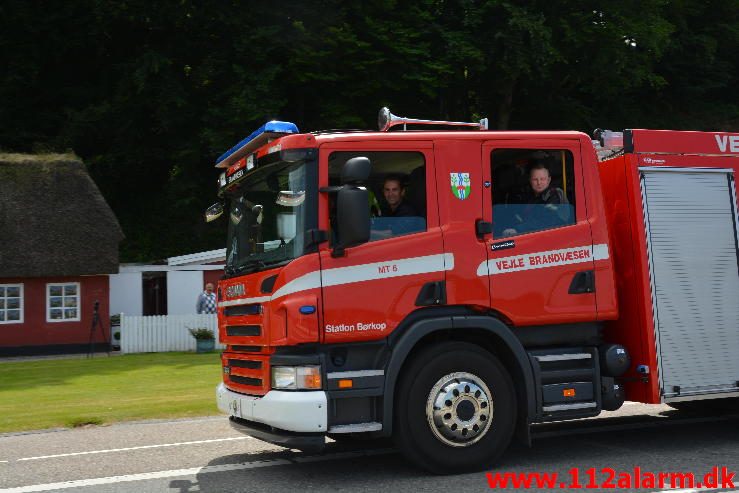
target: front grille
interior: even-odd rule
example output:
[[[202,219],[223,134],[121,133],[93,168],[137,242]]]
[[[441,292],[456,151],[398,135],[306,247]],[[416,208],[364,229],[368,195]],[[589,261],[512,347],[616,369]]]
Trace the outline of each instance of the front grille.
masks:
[[[254,315],[258,315],[262,313],[262,306],[259,304],[249,304],[247,305],[242,305],[226,307],[224,311],[225,316],[235,316]]]
[[[262,361],[241,360],[233,359],[228,359],[229,367],[233,368],[235,367],[239,368],[254,369],[262,369]]]
[[[233,382],[254,387],[261,387],[262,383],[262,380],[258,378],[245,377],[232,375],[228,378]]]
[[[233,391],[250,395],[264,395],[269,391],[270,379],[270,356],[267,354],[250,354],[236,353],[230,351],[222,353],[222,364],[224,368],[223,380],[227,387]]]
[[[261,326],[257,325],[239,325],[237,326],[226,326],[226,332],[227,336],[261,336]]]
[[[233,351],[242,352],[250,352],[254,353],[263,351],[261,346],[234,345],[232,348]]]

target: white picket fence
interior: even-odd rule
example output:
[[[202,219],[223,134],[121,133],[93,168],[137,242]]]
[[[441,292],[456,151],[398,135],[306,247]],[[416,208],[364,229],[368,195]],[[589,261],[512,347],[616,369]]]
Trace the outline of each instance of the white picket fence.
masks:
[[[206,327],[212,330],[216,337],[216,349],[225,349],[224,345],[220,344],[218,339],[217,320],[216,315],[195,315],[139,316],[127,316],[121,313],[120,344],[122,353],[166,352],[171,351],[196,351],[196,341],[189,332],[188,328]]]

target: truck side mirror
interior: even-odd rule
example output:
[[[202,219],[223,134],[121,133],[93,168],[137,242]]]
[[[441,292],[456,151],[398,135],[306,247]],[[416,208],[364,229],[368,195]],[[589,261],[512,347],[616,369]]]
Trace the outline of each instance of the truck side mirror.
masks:
[[[222,215],[224,211],[224,204],[221,202],[217,202],[206,209],[205,214],[205,219],[207,223],[213,221]]]
[[[346,161],[342,169],[340,179],[342,185],[354,185],[361,184],[367,181],[371,171],[371,163],[368,157],[355,157]]]
[[[366,157],[356,157],[346,161],[341,171],[341,181],[342,185],[337,191],[337,224],[338,240],[331,255],[337,257],[343,255],[346,248],[368,242],[370,240],[370,229],[369,192],[362,184],[368,179],[371,171],[371,161]]]
[[[337,201],[337,217],[338,241],[334,249],[334,256],[342,256],[345,248],[355,246],[369,241],[370,235],[370,226],[369,193],[366,188],[346,185],[338,192]]]

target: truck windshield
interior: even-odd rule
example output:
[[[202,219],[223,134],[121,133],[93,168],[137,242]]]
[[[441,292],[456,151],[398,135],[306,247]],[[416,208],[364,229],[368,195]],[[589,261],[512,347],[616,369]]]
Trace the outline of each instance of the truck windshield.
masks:
[[[315,167],[315,160],[311,158],[293,162],[280,161],[260,167],[247,174],[237,187],[227,193],[228,203],[228,222],[227,255],[225,274],[230,276],[262,270],[284,264],[304,254],[312,246],[306,243],[306,231],[316,227],[317,208],[317,173]]]

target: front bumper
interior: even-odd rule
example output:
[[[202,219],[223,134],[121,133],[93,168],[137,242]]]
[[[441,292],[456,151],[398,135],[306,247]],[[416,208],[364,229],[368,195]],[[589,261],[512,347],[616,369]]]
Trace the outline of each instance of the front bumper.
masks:
[[[277,429],[269,426],[253,422],[230,416],[229,419],[232,428],[242,433],[266,442],[287,448],[298,449],[307,452],[321,452],[325,446],[325,435],[321,433],[295,433]]]
[[[251,396],[237,393],[227,389],[222,382],[216,390],[218,408],[223,412],[237,419],[241,422],[255,422],[274,428],[294,433],[316,433],[325,434],[327,430],[327,399],[325,391],[282,391],[272,390],[263,396]]]

